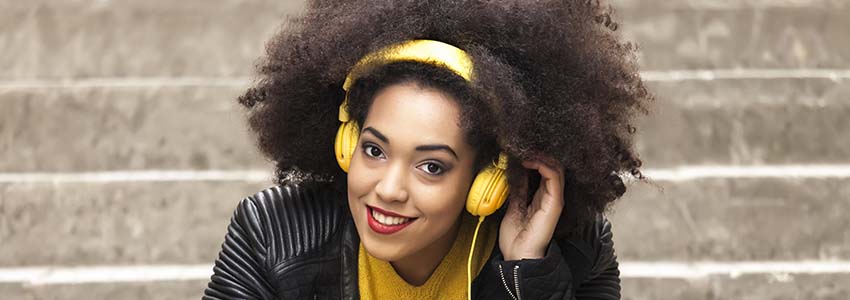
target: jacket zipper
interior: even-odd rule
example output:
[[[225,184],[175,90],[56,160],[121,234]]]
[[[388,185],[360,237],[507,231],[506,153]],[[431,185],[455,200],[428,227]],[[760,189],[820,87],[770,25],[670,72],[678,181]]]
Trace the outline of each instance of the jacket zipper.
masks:
[[[513,300],[521,300],[519,285],[518,275],[519,265],[515,265],[513,269],[514,289],[516,293],[516,297],[507,285],[502,266],[499,263],[498,268],[499,266],[500,275],[503,285]]]

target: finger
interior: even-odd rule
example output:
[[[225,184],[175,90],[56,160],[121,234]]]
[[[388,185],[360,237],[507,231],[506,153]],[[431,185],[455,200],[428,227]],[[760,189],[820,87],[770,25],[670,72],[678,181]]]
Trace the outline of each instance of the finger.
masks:
[[[534,169],[538,170],[543,177],[548,178],[559,180],[563,177],[563,167],[559,164],[557,168],[554,168],[540,161],[529,160],[531,161],[523,161],[522,164],[525,167],[529,169]]]
[[[564,184],[564,176],[563,167],[560,166],[556,169],[549,166],[539,161],[523,161],[523,166],[530,169],[536,169],[540,173],[543,178],[540,183],[541,187],[545,187],[548,193],[560,194],[559,192],[562,188]]]

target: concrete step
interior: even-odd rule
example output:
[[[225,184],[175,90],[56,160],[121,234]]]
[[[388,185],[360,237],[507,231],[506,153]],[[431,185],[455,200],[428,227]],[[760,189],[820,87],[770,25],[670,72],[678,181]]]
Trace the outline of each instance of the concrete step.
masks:
[[[713,10],[729,10],[755,8],[756,9],[781,8],[808,8],[839,9],[848,7],[848,3],[840,0],[809,0],[805,1],[789,0],[686,0],[676,1],[654,0],[607,0],[606,2],[621,10],[647,10],[656,9],[671,10],[675,9],[680,10],[692,9]]]
[[[623,280],[622,285],[623,300],[672,300],[676,299],[701,300],[730,299],[803,299],[834,300],[850,299],[850,274],[842,273],[840,274],[783,274],[747,275],[735,278],[731,278],[727,276],[713,276],[708,278],[692,279],[662,279],[636,278]]]
[[[850,260],[850,220],[846,213],[850,208],[850,178],[733,179],[710,179],[676,182],[658,182],[659,188],[643,184],[630,186],[625,197],[616,204],[611,217],[616,248],[621,259],[640,261],[697,261],[828,260]]]
[[[132,283],[101,283],[79,284],[43,285],[0,284],[0,295],[3,295],[3,299],[28,300],[77,299],[112,299],[117,300],[150,299],[177,300],[200,299],[207,284],[208,280],[191,280],[189,281],[167,281]]]
[[[179,169],[240,169],[265,168],[269,165],[255,149],[253,137],[248,133],[244,115],[235,100],[245,87],[199,86],[178,87],[45,89],[16,89],[0,93],[4,108],[0,113],[0,150],[7,158],[0,161],[1,172],[73,172],[107,170]],[[768,80],[657,82],[650,87],[659,95],[653,114],[640,120],[636,147],[648,168],[662,168],[687,164],[728,164],[739,165],[827,163],[847,163],[850,151],[850,122],[846,117],[850,112],[850,82],[808,79],[776,79]]]
[[[232,87],[146,87],[136,88],[30,89],[7,91],[0,94],[4,107],[0,113],[0,152],[5,154],[0,163],[1,172],[64,172],[110,170],[165,169],[240,169],[263,168],[268,165],[255,148],[253,138],[248,134],[244,116],[235,99],[245,89]]]
[[[179,4],[162,1],[140,4],[124,1],[23,2],[7,1],[0,15],[0,41],[4,55],[0,59],[0,80],[41,78],[149,76],[246,76],[252,74],[253,63],[263,52],[263,45],[279,27],[284,16],[297,13],[303,6],[303,1],[228,1],[221,5],[209,5],[204,1],[194,0]],[[710,5],[685,8],[678,5],[628,5],[617,13],[624,37],[639,43],[643,50],[641,57],[643,68],[649,70],[708,68],[847,68],[850,64],[850,40],[839,38],[850,25],[850,7],[838,4],[828,8],[815,5],[779,6],[766,5],[731,9],[712,9]],[[713,3],[709,1],[689,1],[693,3]]]
[[[831,1],[834,5],[817,5],[821,1],[793,2],[798,5],[780,5],[791,1],[760,1],[766,3],[774,2],[779,4],[746,4],[759,1],[739,1],[735,4],[731,1],[642,1],[618,11],[622,33],[628,39],[639,43],[641,51],[640,59],[644,68],[657,70],[676,69],[755,68],[847,68],[850,64],[850,39],[846,39],[845,28],[850,27],[850,6],[838,1]],[[701,3],[690,7],[683,7],[689,3]],[[661,2],[676,4],[657,4]]]
[[[703,300],[726,299],[801,299],[842,300],[850,298],[850,289],[846,283],[850,281],[850,274],[827,274],[807,275],[803,274],[781,275],[766,274],[764,275],[747,275],[735,278],[724,276],[716,276],[694,279],[644,278],[622,278],[622,298],[626,300],[671,300],[676,299]],[[54,285],[24,286],[20,284],[0,284],[0,293],[9,299],[31,300],[68,299],[197,299],[201,297],[208,280],[192,280],[188,281],[154,282],[144,283],[101,283],[66,285]]]
[[[104,264],[184,264],[211,263],[217,255],[233,210],[239,200],[270,185],[266,183],[208,182],[143,183],[99,184],[7,184],[0,186],[0,206],[2,213],[0,220],[0,266],[79,265]],[[616,248],[622,260],[641,261],[671,260],[676,261],[800,260],[850,259],[850,232],[839,229],[850,228],[850,219],[845,215],[850,208],[850,179],[714,179],[683,182],[662,182],[663,193],[650,186],[632,186],[624,199],[614,206],[612,218]]]
[[[51,265],[168,264],[212,263],[217,256],[233,211],[238,201],[273,184],[264,182],[174,182],[142,183],[103,184],[91,183],[57,184],[0,184],[0,259],[0,267]]]
[[[265,41],[275,32],[284,16],[302,11],[303,1],[257,1],[229,0],[214,3],[196,0],[175,2],[174,1],[138,1],[3,1],[4,8],[0,14],[0,43],[4,54],[0,59],[0,79],[66,78],[72,77],[177,76],[235,76],[249,74],[256,59],[262,53]]]
[[[690,81],[653,82],[649,88],[656,93],[657,101],[652,114],[640,119],[636,147],[648,168],[673,167],[684,164],[707,164],[760,165],[764,164],[847,163],[850,153],[850,119],[846,118],[850,111],[850,80],[834,81],[819,79],[751,79],[747,80]]]

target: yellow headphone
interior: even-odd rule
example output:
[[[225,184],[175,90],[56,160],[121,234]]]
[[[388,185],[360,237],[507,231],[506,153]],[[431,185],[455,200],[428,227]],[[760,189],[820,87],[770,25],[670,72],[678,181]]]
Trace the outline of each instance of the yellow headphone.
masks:
[[[339,108],[339,119],[342,123],[337,133],[334,146],[336,158],[343,171],[347,172],[359,138],[359,127],[354,120],[350,119],[347,111],[348,93],[355,80],[371,66],[375,63],[384,64],[402,61],[412,61],[426,63],[451,70],[468,81],[472,81],[473,75],[472,60],[466,52],[456,47],[442,42],[431,40],[411,40],[391,45],[366,55],[355,65],[346,77],[343,88],[346,92],[345,99]],[[487,167],[476,175],[467,197],[466,206],[467,211],[474,216],[480,216],[474,234],[467,267],[469,296],[471,300],[471,260],[479,228],[485,217],[497,211],[507,198],[509,190],[506,173],[507,163],[507,154],[501,152],[497,161]]]
[[[401,61],[413,61],[426,63],[447,68],[467,80],[472,80],[472,60],[463,50],[442,42],[431,40],[412,40],[389,46],[367,55],[358,62],[346,78],[343,88],[346,92],[346,97],[339,109],[339,119],[342,123],[337,133],[335,141],[335,150],[336,158],[343,171],[347,172],[359,138],[359,127],[354,120],[351,120],[347,112],[348,92],[358,76],[364,72],[366,67],[375,62],[380,62],[384,64]],[[466,208],[473,216],[487,216],[495,212],[503,203],[507,197],[509,189],[505,172],[507,165],[507,157],[506,153],[500,153],[498,161],[479,172],[474,181],[468,194]]]

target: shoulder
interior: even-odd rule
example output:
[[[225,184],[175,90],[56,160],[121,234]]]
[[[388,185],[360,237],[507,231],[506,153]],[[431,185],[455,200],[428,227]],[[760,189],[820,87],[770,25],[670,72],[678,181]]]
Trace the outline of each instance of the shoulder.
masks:
[[[324,250],[340,227],[343,219],[348,213],[346,201],[328,184],[305,183],[271,187],[241,200],[235,210],[213,270],[204,299],[271,299],[281,295],[303,295],[312,292],[312,281],[324,268],[309,268],[307,264],[297,264],[312,255],[327,255]],[[304,298],[298,296],[284,298]],[[285,277],[286,281],[278,280]]]
[[[596,258],[593,265],[592,271],[592,275],[596,275],[608,269],[613,265],[617,265],[616,258],[616,254],[614,248],[612,225],[610,221],[602,214],[598,214],[593,223],[593,240],[596,246]]]
[[[598,214],[582,226],[577,235],[569,238],[557,241],[563,252],[565,258],[575,274],[574,280],[579,284],[586,280],[590,280],[602,274],[618,270],[618,264],[614,246],[611,222],[602,214]]]
[[[234,214],[234,219],[244,226],[251,227],[246,231],[252,233],[250,238],[255,239],[267,250],[269,255],[281,259],[296,256],[322,248],[340,228],[343,219],[347,214],[347,206],[343,194],[334,190],[331,184],[308,182],[310,183],[295,183],[270,187],[241,200]]]

